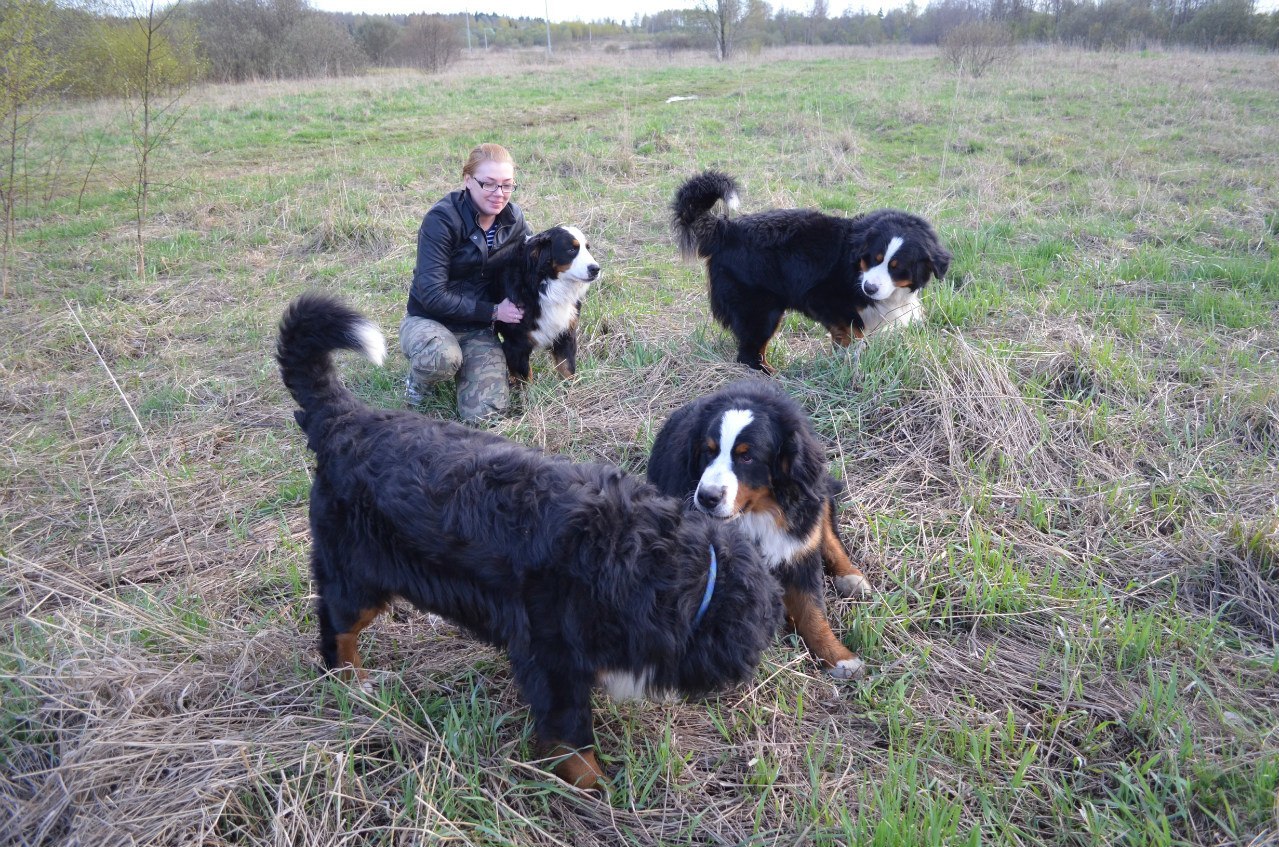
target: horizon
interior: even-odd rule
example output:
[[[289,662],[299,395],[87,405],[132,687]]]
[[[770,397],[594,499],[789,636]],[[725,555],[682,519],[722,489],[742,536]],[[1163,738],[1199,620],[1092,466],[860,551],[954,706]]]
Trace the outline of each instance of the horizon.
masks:
[[[494,14],[515,19],[524,18],[543,20],[549,18],[552,23],[610,21],[630,24],[637,15],[644,16],[677,9],[696,8],[696,0],[685,5],[669,0],[628,0],[615,6],[619,11],[600,15],[598,5],[587,0],[440,0],[431,4],[430,13],[449,14]],[[310,5],[319,11],[376,14],[412,14],[426,12],[419,0],[310,0]],[[829,17],[838,17],[850,10],[854,13],[888,11],[906,6],[907,2],[873,2],[869,0],[847,0],[832,2],[828,1]],[[782,0],[770,3],[774,12],[784,9],[791,11],[809,11],[812,7],[812,0]]]

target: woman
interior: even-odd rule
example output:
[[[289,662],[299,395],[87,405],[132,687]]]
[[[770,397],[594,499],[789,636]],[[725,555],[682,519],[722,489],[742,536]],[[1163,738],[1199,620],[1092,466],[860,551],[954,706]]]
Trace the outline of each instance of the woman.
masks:
[[[463,187],[439,200],[426,215],[418,232],[417,259],[405,316],[400,327],[400,345],[410,364],[406,385],[406,399],[413,405],[421,401],[425,388],[456,377],[458,413],[462,422],[473,423],[504,412],[510,403],[507,370],[502,350],[493,328],[493,321],[519,322],[524,311],[508,299],[494,303],[487,292],[486,263],[491,252],[511,238],[527,238],[531,233],[520,208],[510,201],[516,188],[513,158],[503,146],[489,142],[472,150],[463,168]]]

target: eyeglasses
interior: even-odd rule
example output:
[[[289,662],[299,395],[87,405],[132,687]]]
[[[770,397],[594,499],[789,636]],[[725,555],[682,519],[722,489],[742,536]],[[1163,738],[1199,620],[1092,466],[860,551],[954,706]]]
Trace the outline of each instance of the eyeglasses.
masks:
[[[485,181],[481,181],[472,177],[472,179],[479,187],[483,191],[490,194],[494,194],[500,191],[507,195],[514,193],[518,187],[518,183],[501,183]]]

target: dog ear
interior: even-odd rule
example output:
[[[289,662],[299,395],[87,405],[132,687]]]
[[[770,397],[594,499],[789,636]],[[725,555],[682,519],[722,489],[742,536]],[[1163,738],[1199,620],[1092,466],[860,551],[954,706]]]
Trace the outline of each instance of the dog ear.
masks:
[[[824,459],[821,448],[802,427],[791,427],[781,446],[775,464],[774,473],[777,478],[775,484],[781,487],[793,487],[805,492],[814,491],[824,470]]]
[[[552,257],[551,252],[552,236],[551,230],[547,230],[529,238],[526,244],[526,268],[531,273],[536,273],[539,280],[547,277]]]
[[[935,244],[929,252],[929,261],[932,267],[933,272],[936,278],[940,279],[944,277],[948,270],[952,257],[951,253],[939,244]]]

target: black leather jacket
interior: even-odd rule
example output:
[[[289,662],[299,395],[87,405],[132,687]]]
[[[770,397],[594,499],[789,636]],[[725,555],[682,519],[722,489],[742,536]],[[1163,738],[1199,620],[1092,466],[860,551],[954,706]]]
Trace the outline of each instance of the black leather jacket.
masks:
[[[494,302],[488,293],[485,266],[489,253],[483,231],[476,221],[476,211],[466,190],[460,189],[445,196],[427,212],[419,230],[417,242],[417,259],[407,305],[407,314],[432,319],[455,331],[475,329],[491,324]],[[521,210],[513,203],[509,203],[497,217],[496,245],[514,237],[524,238],[531,233]]]

